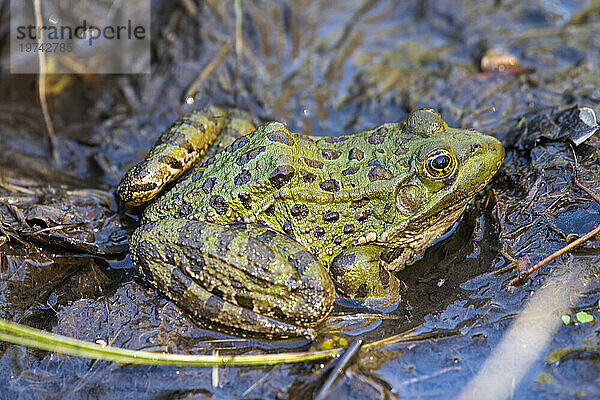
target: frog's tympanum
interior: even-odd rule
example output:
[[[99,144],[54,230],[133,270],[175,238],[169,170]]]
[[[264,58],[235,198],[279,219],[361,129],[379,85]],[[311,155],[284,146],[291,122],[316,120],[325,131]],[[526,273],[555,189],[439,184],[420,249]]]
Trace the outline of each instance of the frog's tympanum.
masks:
[[[144,160],[126,173],[117,190],[119,196],[129,207],[150,203],[130,241],[132,261],[149,283],[208,327],[238,333],[265,334],[269,336],[313,336],[317,325],[331,312],[336,293],[346,297],[397,297],[397,279],[393,273],[445,231],[459,218],[469,200],[484,187],[500,166],[505,151],[498,140],[472,130],[450,128],[433,109],[421,109],[411,113],[402,123],[388,123],[355,134],[330,137],[315,137],[291,133],[283,123],[269,122],[255,129],[246,113],[236,110],[224,111],[214,106],[184,116],[164,132]]]

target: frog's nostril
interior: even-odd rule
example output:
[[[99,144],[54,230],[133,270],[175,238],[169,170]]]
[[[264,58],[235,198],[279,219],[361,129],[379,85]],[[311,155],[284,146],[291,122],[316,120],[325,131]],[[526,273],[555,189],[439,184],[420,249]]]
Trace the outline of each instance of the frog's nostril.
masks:
[[[473,154],[480,148],[480,144],[476,143],[474,143],[473,145],[472,143],[470,150],[471,154]]]

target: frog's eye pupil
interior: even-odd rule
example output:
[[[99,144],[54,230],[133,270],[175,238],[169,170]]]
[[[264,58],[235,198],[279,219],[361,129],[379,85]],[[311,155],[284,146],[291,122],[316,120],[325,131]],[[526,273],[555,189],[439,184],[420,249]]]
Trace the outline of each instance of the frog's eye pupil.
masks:
[[[449,157],[445,155],[441,155],[432,160],[432,168],[436,169],[437,170],[442,170],[446,168],[450,163],[451,161]]]
[[[431,151],[425,158],[424,163],[425,170],[429,177],[435,180],[442,180],[452,176],[452,175],[456,169],[457,162],[455,156],[447,149],[442,148]]]

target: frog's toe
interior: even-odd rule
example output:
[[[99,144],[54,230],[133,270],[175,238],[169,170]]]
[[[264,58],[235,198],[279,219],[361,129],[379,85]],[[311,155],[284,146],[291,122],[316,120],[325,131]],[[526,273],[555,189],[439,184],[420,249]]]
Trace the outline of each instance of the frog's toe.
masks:
[[[365,245],[347,249],[337,255],[330,263],[329,270],[331,276],[335,284],[337,292],[342,296],[348,298],[390,297],[390,299],[396,299],[398,295],[399,280],[381,264],[379,256],[382,250],[380,247],[372,245]]]

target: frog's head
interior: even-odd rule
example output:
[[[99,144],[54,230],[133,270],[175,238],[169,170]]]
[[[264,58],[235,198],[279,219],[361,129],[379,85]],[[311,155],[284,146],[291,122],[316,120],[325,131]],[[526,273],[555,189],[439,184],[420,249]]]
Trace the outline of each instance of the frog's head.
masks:
[[[403,128],[405,133],[412,138],[408,143],[409,149],[407,153],[411,156],[410,174],[399,182],[395,191],[396,218],[394,224],[387,229],[381,237],[381,241],[396,246],[406,246],[410,248],[406,253],[406,259],[412,253],[420,251],[439,235],[443,233],[459,218],[470,199],[483,188],[500,167],[504,157],[504,148],[496,138],[471,130],[449,128],[438,113],[431,109],[421,109],[409,114]]]

